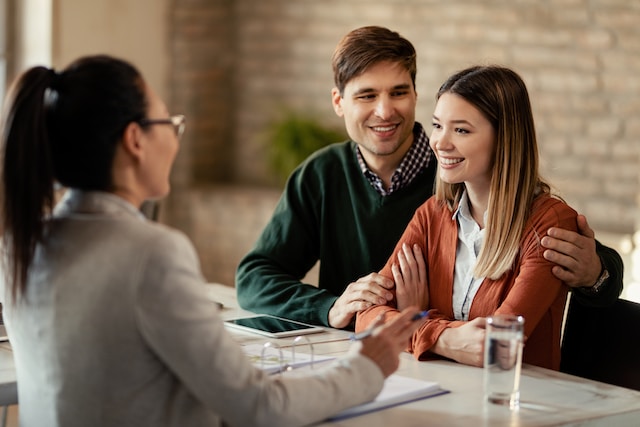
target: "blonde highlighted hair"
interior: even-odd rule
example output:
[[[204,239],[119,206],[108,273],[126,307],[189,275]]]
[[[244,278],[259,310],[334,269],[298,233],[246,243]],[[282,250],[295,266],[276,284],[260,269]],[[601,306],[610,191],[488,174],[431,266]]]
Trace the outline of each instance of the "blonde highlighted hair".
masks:
[[[436,99],[446,93],[456,94],[475,106],[487,118],[494,128],[496,140],[489,199],[485,238],[474,271],[474,277],[486,277],[496,280],[514,265],[519,249],[519,245],[532,203],[537,194],[550,192],[550,186],[540,178],[538,170],[538,150],[533,117],[527,88],[519,75],[510,69],[498,66],[474,66],[458,72],[450,77],[439,89]],[[448,184],[437,177],[435,196],[453,211],[457,206],[464,190],[464,183]]]

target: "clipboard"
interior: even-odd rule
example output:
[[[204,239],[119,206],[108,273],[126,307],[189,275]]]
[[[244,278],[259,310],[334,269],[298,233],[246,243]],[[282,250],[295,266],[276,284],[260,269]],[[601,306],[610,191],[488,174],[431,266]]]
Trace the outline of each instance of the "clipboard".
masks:
[[[336,356],[316,355],[315,356],[312,343],[307,340],[308,352],[302,352],[296,351],[296,344],[307,337],[297,336],[288,348],[284,349],[272,342],[268,342],[263,344],[246,344],[242,346],[243,350],[254,366],[270,374],[283,373],[304,367],[314,368],[314,364],[334,360]]]

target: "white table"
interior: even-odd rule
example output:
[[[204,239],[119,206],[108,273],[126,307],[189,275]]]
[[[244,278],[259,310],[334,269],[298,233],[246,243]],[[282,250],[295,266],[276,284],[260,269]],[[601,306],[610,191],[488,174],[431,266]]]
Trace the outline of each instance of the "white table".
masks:
[[[371,427],[386,426],[402,427],[407,426],[440,426],[444,427],[491,426],[561,426],[569,425],[618,427],[623,426],[638,426],[640,422],[640,392],[590,381],[531,366],[523,366],[521,386],[522,408],[512,412],[508,407],[489,404],[484,401],[482,393],[483,374],[481,369],[446,361],[418,362],[408,355],[402,359],[398,374],[437,382],[451,393],[414,402],[334,423],[322,423],[317,426]]]
[[[446,361],[417,362],[410,354],[402,354],[398,374],[437,382],[451,393],[332,423],[321,423],[317,426],[369,427],[438,426],[454,427],[461,426],[508,426],[513,427],[544,426],[601,426],[612,427],[640,425],[640,392],[588,380],[537,367],[524,365],[522,373],[521,386],[522,407],[516,411],[511,411],[506,407],[485,403],[482,394],[483,369]],[[0,407],[17,403],[15,368],[9,344],[0,344]],[[316,354],[343,354],[350,344],[348,340],[349,332],[328,329],[324,333],[308,335]],[[216,284],[208,285],[209,297],[223,303],[222,317],[226,319],[244,316],[251,313],[238,308],[234,288]],[[241,344],[275,341],[283,348],[293,342],[291,338],[272,340],[255,334],[233,331],[234,336]]]
[[[486,403],[483,398],[483,369],[442,360],[423,362],[418,362],[409,354],[402,354],[398,374],[437,382],[450,393],[331,423],[321,423],[317,426],[367,427],[440,426],[444,427],[493,426],[525,427],[530,426],[562,426],[567,425],[619,427],[620,426],[640,426],[640,392],[593,381],[530,365],[523,366],[521,382],[521,409],[512,412],[508,407]],[[314,343],[315,354],[342,354],[350,345],[347,332],[328,329],[327,333],[308,335]],[[235,296],[235,289],[222,285],[210,285],[210,296],[226,305],[222,313],[224,318],[240,317],[250,313],[239,308]],[[240,342],[265,342],[271,340],[254,334],[237,334],[233,332]],[[284,347],[293,339],[272,340]]]

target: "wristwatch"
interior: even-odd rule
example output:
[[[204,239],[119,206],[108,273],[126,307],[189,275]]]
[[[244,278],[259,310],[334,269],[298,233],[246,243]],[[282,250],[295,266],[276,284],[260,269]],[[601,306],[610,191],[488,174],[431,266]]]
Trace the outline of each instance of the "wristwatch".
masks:
[[[604,283],[610,276],[610,275],[604,264],[601,259],[602,271],[599,277],[595,283],[592,287],[582,287],[580,288],[583,292],[591,294],[595,294],[599,293]]]

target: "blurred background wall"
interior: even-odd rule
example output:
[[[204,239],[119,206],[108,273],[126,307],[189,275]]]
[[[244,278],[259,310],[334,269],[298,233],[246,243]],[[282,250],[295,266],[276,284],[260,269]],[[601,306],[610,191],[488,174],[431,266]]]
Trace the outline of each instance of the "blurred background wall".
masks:
[[[50,7],[50,62],[60,68],[81,54],[110,53],[135,62],[174,112],[187,114],[188,124],[174,172],[172,195],[161,203],[160,220],[183,230],[195,241],[207,279],[232,285],[235,268],[241,256],[249,250],[276,203],[282,183],[270,166],[270,129],[292,111],[331,129],[344,127],[329,105],[332,80],[330,57],[337,42],[349,30],[364,25],[383,25],[399,32],[413,42],[418,52],[417,90],[419,95],[417,118],[428,128],[437,88],[450,73],[472,64],[500,63],[518,70],[529,87],[539,138],[543,173],[575,209],[586,215],[602,241],[617,248],[629,260],[632,256],[634,231],[640,228],[640,39],[640,2],[624,0],[472,0],[448,1],[420,0],[77,0],[1,0],[27,18]],[[21,19],[16,19],[15,39],[10,44],[33,37]],[[14,50],[14,67],[8,75],[27,65]],[[18,7],[30,2],[40,2],[40,6]]]

